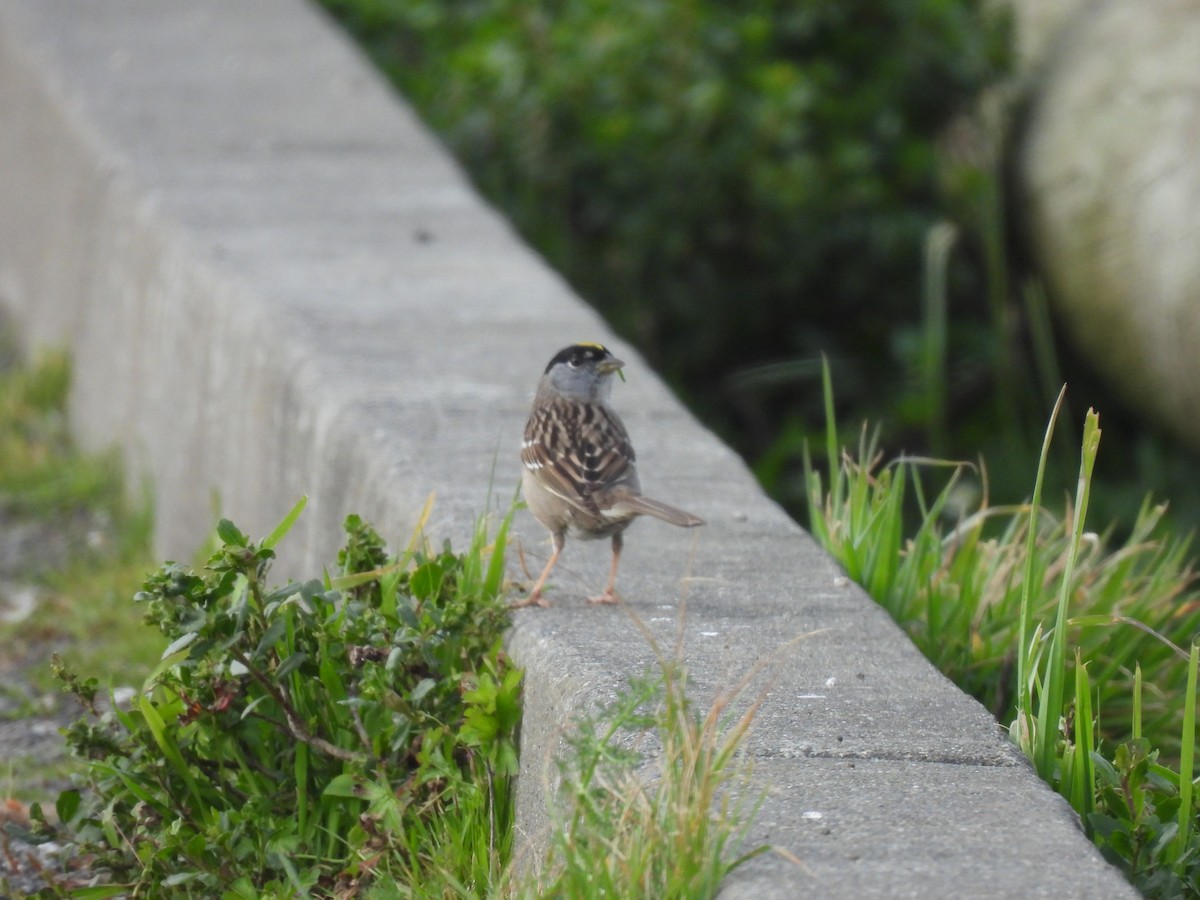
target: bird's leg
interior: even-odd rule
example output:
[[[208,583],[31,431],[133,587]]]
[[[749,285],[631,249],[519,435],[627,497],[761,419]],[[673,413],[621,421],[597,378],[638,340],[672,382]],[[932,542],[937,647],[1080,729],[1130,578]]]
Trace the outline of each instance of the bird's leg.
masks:
[[[565,536],[561,533],[552,534],[553,545],[553,551],[545,567],[527,598],[509,605],[511,609],[533,606],[549,607],[549,602],[542,597],[542,589],[565,544]]]
[[[609,579],[604,593],[598,596],[588,598],[588,602],[598,604],[614,604],[620,601],[615,591],[615,584],[621,551],[623,546],[623,539],[621,531],[612,536],[612,558]]]

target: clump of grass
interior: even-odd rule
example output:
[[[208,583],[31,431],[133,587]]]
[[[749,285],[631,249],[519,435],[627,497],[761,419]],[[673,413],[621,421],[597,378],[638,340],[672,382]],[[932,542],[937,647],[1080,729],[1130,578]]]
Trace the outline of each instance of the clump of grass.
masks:
[[[756,667],[735,686],[715,699],[705,714],[698,714],[688,696],[686,671],[679,660],[665,657],[648,633],[644,632],[658,656],[657,666],[647,675],[630,681],[629,690],[599,716],[582,722],[571,739],[571,758],[561,767],[562,789],[568,812],[554,832],[538,897],[647,897],[692,900],[715,897],[726,877],[744,862],[770,849],[764,846],[742,851],[758,805],[744,796],[735,800],[736,789],[747,768],[738,753],[761,703],[761,696],[735,716],[733,704],[763,667]],[[645,760],[633,745],[651,744],[658,751]]]
[[[1171,697],[1181,709],[1178,770],[1157,764],[1159,754],[1143,736],[1143,679],[1140,663],[1133,667],[1131,738],[1104,754],[1099,726],[1103,692],[1094,688],[1081,648],[1074,647],[1074,683],[1067,679],[1067,624],[1072,599],[1067,588],[1084,536],[1083,526],[1100,439],[1098,414],[1089,409],[1084,422],[1076,502],[1076,522],[1068,547],[1054,625],[1033,619],[1029,577],[1022,598],[1021,642],[1018,647],[1017,716],[1010,731],[1041,776],[1067,798],[1107,857],[1126,872],[1148,897],[1196,896],[1200,891],[1200,836],[1193,799],[1196,677],[1200,662],[1200,647],[1193,636],[1189,655],[1166,638],[1154,633],[1186,662],[1186,687]],[[1062,399],[1061,392],[1045,436],[1030,514],[1030,533],[1035,533],[1045,461]],[[1036,556],[1030,540],[1026,567],[1034,569]],[[1102,616],[1084,617],[1084,624],[1104,624]],[[1126,624],[1142,624],[1126,618]]]
[[[833,457],[842,459],[827,488],[810,465],[807,470],[811,531],[853,578],[903,626],[922,652],[1005,723],[1014,719],[1020,646],[1027,646],[1034,621],[1054,622],[1064,590],[1070,599],[1064,631],[1091,667],[1112,737],[1127,736],[1134,667],[1139,663],[1153,685],[1142,704],[1146,731],[1170,746],[1177,745],[1182,713],[1178,698],[1187,681],[1184,647],[1200,629],[1200,596],[1195,592],[1189,540],[1173,538],[1160,527],[1164,507],[1147,501],[1129,537],[1114,547],[1109,536],[1085,531],[1075,503],[1067,501],[1057,515],[1039,503],[1000,507],[982,506],[969,514],[957,509],[959,475],[965,464],[901,458],[884,466],[876,441],[865,432],[855,454],[839,454],[835,429],[829,428]],[[935,469],[952,471],[936,495],[928,497],[921,474]],[[907,534],[913,505],[917,508],[916,527]],[[833,422],[831,392],[827,385],[828,414]]]
[[[1113,548],[1110,538],[1084,529],[1100,435],[1097,415],[1091,410],[1085,417],[1077,492],[1057,517],[1043,506],[1042,485],[1051,438],[1062,402],[1061,394],[1046,433],[1031,502],[1017,507],[983,508],[951,520],[957,471],[931,501],[926,498],[920,476],[928,461],[903,460],[882,467],[875,441],[863,436],[857,457],[843,456],[826,489],[811,466],[806,470],[814,535],[905,629],[928,657],[993,710],[1042,776],[1071,802],[1100,846],[1150,896],[1177,896],[1179,891],[1200,891],[1200,843],[1191,788],[1194,750],[1196,651],[1193,641],[1200,628],[1200,598],[1196,593],[1187,540],[1174,540],[1159,527],[1163,509],[1146,502],[1130,537]],[[830,458],[838,458],[828,375],[825,382]],[[910,491],[916,502],[919,522],[910,537],[903,535]]]

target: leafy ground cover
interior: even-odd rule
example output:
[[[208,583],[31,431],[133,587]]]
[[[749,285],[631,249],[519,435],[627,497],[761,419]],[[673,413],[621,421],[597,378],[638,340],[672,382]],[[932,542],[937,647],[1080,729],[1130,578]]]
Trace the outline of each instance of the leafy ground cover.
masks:
[[[275,550],[303,506],[299,504],[274,533],[256,543],[223,520],[218,552],[196,571],[168,563],[147,580],[137,599],[164,637],[165,653],[130,707],[97,707],[97,682],[58,670],[91,715],[68,730],[68,743],[87,763],[87,792],[64,792],[56,810],[78,844],[110,878],[112,894],[239,897],[354,896],[380,870],[409,885],[460,885],[469,896],[497,879],[509,856],[521,674],[509,665],[500,645],[508,610],[502,600],[504,520],[493,544],[481,529],[471,550],[461,555],[414,548],[391,560],[376,532],[351,516],[335,577],[269,589],[266,578]]]

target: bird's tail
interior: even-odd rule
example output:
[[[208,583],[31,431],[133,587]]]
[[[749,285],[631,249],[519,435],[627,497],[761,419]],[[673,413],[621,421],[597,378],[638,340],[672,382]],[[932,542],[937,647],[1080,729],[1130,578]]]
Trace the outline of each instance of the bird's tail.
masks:
[[[704,525],[704,520],[687,512],[644,496],[636,495],[622,498],[620,505],[636,514],[649,515],[680,527],[694,527]]]

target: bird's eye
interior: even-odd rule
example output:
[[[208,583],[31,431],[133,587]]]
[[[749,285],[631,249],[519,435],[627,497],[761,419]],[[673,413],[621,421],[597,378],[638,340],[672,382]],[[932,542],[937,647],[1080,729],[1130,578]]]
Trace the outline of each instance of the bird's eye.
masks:
[[[569,366],[574,369],[579,367],[581,365],[581,361],[578,357],[573,357],[567,360]]]

